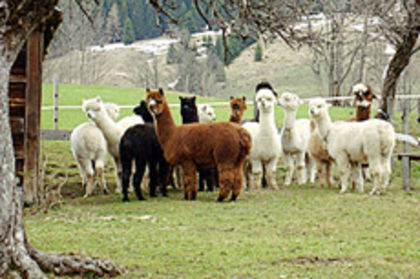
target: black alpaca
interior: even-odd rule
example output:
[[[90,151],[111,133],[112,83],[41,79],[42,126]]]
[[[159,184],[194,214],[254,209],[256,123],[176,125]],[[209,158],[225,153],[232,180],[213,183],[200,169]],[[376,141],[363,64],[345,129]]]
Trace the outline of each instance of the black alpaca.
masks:
[[[133,111],[136,115],[139,115],[143,119],[145,123],[153,123],[153,117],[149,111],[146,103],[144,100],[142,100],[139,105],[134,108]]]
[[[132,168],[132,162],[135,161],[136,170],[132,181],[138,200],[144,200],[140,186],[145,171],[146,165],[148,166],[150,179],[149,186],[151,197],[156,197],[156,190],[158,183],[160,186],[161,192],[163,196],[167,196],[166,185],[169,167],[163,156],[163,151],[157,138],[153,124],[145,123],[147,124],[140,124],[127,129],[120,141],[120,157],[122,164],[122,173],[123,201],[128,201],[128,190]]]
[[[193,97],[179,97],[180,101],[181,101],[180,105],[181,109],[182,122],[183,124],[194,123],[198,122],[198,116],[197,107],[195,102],[197,97]],[[210,168],[198,167],[199,177],[199,191],[204,191],[204,181],[207,185],[207,191],[213,191],[214,185],[218,188],[217,170],[214,168]]]

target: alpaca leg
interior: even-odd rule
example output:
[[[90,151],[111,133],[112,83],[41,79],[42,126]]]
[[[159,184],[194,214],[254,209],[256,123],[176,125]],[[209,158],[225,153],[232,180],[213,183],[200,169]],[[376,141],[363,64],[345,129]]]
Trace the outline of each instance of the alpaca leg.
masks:
[[[178,189],[184,189],[184,178],[183,169],[181,165],[178,165],[174,167],[175,171],[176,180]]]
[[[310,183],[313,184],[315,183],[316,175],[316,166],[315,159],[311,156],[308,153],[307,156],[307,164],[306,166],[307,174],[309,178]]]
[[[336,160],[338,168],[339,168],[339,172],[341,180],[341,189],[340,193],[342,194],[346,192],[347,191],[348,183],[349,178],[351,170],[350,169],[350,164],[348,161],[347,156],[346,154],[342,154],[338,156],[337,156]]]
[[[122,187],[121,183],[122,179],[122,169],[121,162],[119,157],[114,157],[115,174],[116,178],[116,187],[115,192],[118,193],[122,193]],[[131,174],[131,171],[130,172]]]
[[[162,196],[167,197],[167,191],[166,186],[168,182],[169,172],[170,172],[170,168],[169,164],[165,161],[161,161],[160,163],[159,161],[159,177],[160,189]]]
[[[99,181],[99,183],[104,194],[109,194],[109,191],[107,187],[104,175],[104,161],[106,160],[96,160],[95,163],[96,171],[96,175]]]
[[[324,171],[324,164],[321,160],[317,159],[315,159],[316,170],[316,174],[318,181],[319,182],[321,187],[323,188],[325,183],[326,183],[326,179]]]
[[[83,159],[78,157],[77,156],[77,160],[76,161],[80,171],[80,173],[82,180],[82,187],[85,188],[86,186],[87,180],[86,173],[84,167]]]
[[[274,158],[276,159],[273,159],[266,164],[265,163],[265,168],[266,174],[265,172],[267,184],[270,189],[274,190],[278,190],[277,184],[276,177],[277,164],[278,158]]]
[[[202,168],[199,172],[199,190],[197,191],[202,192],[204,191],[204,183],[205,177],[206,173],[205,175],[205,170],[203,169]]]
[[[140,186],[144,176],[146,166],[146,162],[144,159],[136,158],[135,161],[135,172],[133,178],[133,187],[137,196],[138,200],[145,200],[144,196],[142,195],[142,191]]]
[[[250,184],[252,180],[252,171],[251,173],[252,168],[251,163],[248,161],[246,161],[243,166],[243,171],[245,179],[243,187],[245,189],[250,189]]]
[[[390,175],[392,171],[390,158],[385,157],[383,158],[382,159],[382,184],[383,190],[384,192],[389,183],[390,177]]]
[[[372,159],[374,160],[369,160],[369,165],[371,169],[371,172],[373,180],[373,184],[374,186],[369,195],[380,194],[381,187],[380,183],[381,184],[382,167],[380,162],[379,159]]]
[[[81,166],[84,170],[84,171],[86,178],[86,189],[84,197],[86,198],[87,197],[93,194],[94,188],[94,172],[91,161],[89,160],[81,160],[80,162]]]
[[[123,200],[121,201],[125,202],[129,201],[128,194],[128,189],[130,184],[130,180],[132,171],[132,158],[127,158],[127,160],[124,160],[122,164],[122,172],[123,170],[121,181],[122,179],[122,188]]]
[[[187,161],[182,164],[184,185],[184,199],[187,200],[194,200],[196,199],[197,191],[197,174],[196,176],[197,171],[196,167],[193,162]]]
[[[148,162],[149,176],[150,180],[149,185],[149,195],[152,197],[157,197],[156,190],[158,182],[157,163],[155,162]]]
[[[257,190],[261,188],[263,169],[261,161],[257,160],[252,160],[250,161],[252,169],[251,172],[252,172],[250,188],[251,189]]]
[[[352,175],[353,181],[354,181],[359,192],[362,193],[364,192],[364,184],[362,172],[362,168],[360,164],[356,164],[352,165]]]
[[[307,181],[306,171],[305,164],[305,154],[303,151],[302,153],[298,153],[296,156],[297,174],[298,185],[299,184],[305,184]]]
[[[326,164],[325,162],[325,173],[326,171],[325,177],[326,183],[327,183],[329,188],[331,188],[334,183],[334,181],[331,174],[331,166],[332,168],[331,162],[327,162]]]
[[[219,184],[220,188],[219,193],[217,200],[219,202],[223,201],[229,194],[231,190],[233,190],[236,174],[236,169],[230,166],[224,165],[219,165],[218,167],[219,179]],[[236,196],[233,196],[232,199],[236,199]],[[261,178],[260,176],[260,180],[261,182]]]
[[[234,179],[233,189],[232,192],[231,201],[235,201],[238,196],[240,195],[242,187],[243,181],[243,175],[242,168],[238,168],[236,171]]]
[[[291,184],[294,170],[294,163],[293,156],[289,154],[284,154],[284,162],[286,169],[286,175],[284,184],[287,186],[288,186]]]

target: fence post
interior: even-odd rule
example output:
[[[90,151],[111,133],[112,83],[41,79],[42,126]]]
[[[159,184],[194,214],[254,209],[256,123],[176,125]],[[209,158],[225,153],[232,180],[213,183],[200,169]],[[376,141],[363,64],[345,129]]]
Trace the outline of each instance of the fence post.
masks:
[[[58,100],[59,96],[58,83],[58,77],[56,76],[54,76],[53,83],[53,107],[54,105],[53,112],[53,122],[54,130],[58,130]]]
[[[410,188],[410,158],[407,156],[403,156],[402,159],[402,167],[403,185],[403,189],[405,190],[409,190]],[[410,104],[410,100],[405,100],[403,103],[403,113],[402,117],[403,121],[403,133],[405,134],[409,134],[409,122]],[[410,150],[409,146],[407,142],[404,143],[404,147],[403,149],[404,153],[408,153]]]

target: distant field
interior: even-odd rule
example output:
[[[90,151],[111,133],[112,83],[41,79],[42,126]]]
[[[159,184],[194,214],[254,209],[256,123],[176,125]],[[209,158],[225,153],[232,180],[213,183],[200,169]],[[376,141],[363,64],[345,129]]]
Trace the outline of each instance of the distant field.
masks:
[[[112,102],[121,105],[137,105],[145,96],[145,90],[136,88],[128,88],[108,86],[76,85],[59,85],[59,105],[81,105],[83,100],[100,96],[104,102]],[[88,121],[81,109],[61,109],[59,112],[59,129],[73,129],[79,124]],[[347,119],[355,109],[349,108],[344,108],[332,107],[330,110],[332,118],[336,120]],[[42,106],[53,106],[53,89],[51,84],[43,84],[43,91]],[[42,110],[42,128],[50,130],[53,126],[53,110]],[[230,114],[230,108],[227,106],[214,106],[217,117],[217,121],[228,121]],[[179,104],[179,95],[186,95],[178,92],[165,92],[169,104]],[[219,99],[197,96],[197,103],[229,102],[229,98],[223,99]],[[276,107],[276,121],[278,126],[281,126],[284,116],[283,111],[280,107]],[[302,105],[298,111],[297,118],[308,118],[307,105]],[[173,116],[177,124],[181,123],[179,108],[172,108]],[[245,113],[244,118],[252,118],[253,114],[253,106],[249,105]],[[131,109],[121,109],[121,117],[133,114]]]

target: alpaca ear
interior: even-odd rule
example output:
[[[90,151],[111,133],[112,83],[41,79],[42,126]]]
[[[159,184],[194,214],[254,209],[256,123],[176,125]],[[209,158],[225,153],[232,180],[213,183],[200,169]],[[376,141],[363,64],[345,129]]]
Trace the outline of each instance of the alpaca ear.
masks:
[[[231,100],[235,97],[232,96],[230,96],[230,100]]]
[[[101,103],[102,101],[100,96],[97,96],[96,98],[96,102]]]
[[[196,96],[192,97],[192,99],[193,102],[194,104],[196,100]]]
[[[374,93],[373,95],[373,99],[378,99],[378,98]]]
[[[181,96],[179,96],[179,100],[182,101],[185,99]]]
[[[146,88],[146,93],[149,93],[150,92],[150,88]]]
[[[140,106],[146,106],[147,105],[145,100],[143,100],[140,102]]]
[[[246,101],[246,97],[244,95],[242,98],[243,101]]]
[[[161,96],[164,96],[164,93],[162,88],[159,88],[159,92]]]

